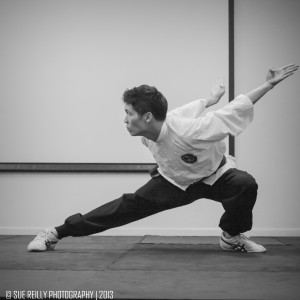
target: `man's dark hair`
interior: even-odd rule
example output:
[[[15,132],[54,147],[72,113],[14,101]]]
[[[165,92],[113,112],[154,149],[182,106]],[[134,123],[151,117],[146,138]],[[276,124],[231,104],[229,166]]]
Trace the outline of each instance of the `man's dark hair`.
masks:
[[[146,85],[141,85],[141,86],[126,90],[123,95],[123,99],[124,103],[131,105],[136,112],[141,116],[148,112],[151,112],[156,120],[162,121],[166,119],[167,109],[168,111],[168,103],[165,97],[154,87]]]

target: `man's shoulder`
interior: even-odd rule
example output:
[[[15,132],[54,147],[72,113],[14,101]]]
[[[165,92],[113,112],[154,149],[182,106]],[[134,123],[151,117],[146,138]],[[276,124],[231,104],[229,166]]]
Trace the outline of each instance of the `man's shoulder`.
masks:
[[[183,135],[187,128],[189,128],[195,123],[196,119],[194,119],[183,117],[171,115],[168,115],[166,121],[167,126],[173,131],[179,134],[179,135]]]

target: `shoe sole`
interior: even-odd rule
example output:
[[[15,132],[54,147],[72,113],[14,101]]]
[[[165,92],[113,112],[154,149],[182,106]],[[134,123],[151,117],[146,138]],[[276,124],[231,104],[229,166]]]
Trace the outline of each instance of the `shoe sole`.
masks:
[[[37,248],[29,249],[27,247],[27,251],[30,252],[43,252],[50,251],[54,251],[55,247],[57,243],[55,243],[55,245],[48,247],[45,249],[35,249]]]
[[[223,248],[220,244],[219,246],[223,251],[232,252],[248,253],[266,253],[267,251],[266,249],[261,251],[240,251],[236,249],[234,249],[230,248],[232,249]]]
[[[35,249],[29,250],[27,249],[28,252],[43,252],[50,251],[54,251],[54,249],[47,249],[43,250]]]

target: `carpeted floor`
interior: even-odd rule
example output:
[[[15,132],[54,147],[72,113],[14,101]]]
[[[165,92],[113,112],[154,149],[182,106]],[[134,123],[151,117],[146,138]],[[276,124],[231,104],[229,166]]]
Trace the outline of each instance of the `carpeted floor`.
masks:
[[[261,243],[267,247],[268,252],[264,254],[234,253],[224,252],[218,247],[218,237],[177,237],[155,236],[126,237],[122,236],[94,236],[78,238],[66,238],[59,243],[55,251],[40,253],[27,253],[26,248],[33,236],[4,236],[0,237],[0,296],[15,299],[21,299],[25,296],[32,299],[42,299],[46,298],[61,299],[65,297],[92,298],[136,299],[296,299],[300,299],[300,238],[296,237],[258,238],[252,238],[257,242]]]

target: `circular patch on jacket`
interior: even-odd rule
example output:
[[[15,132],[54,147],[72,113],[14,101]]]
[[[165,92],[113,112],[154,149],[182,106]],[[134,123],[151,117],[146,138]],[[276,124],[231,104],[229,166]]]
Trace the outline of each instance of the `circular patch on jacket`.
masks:
[[[195,163],[197,161],[197,157],[191,154],[184,154],[186,155],[182,155],[181,157],[184,162],[191,164]]]

